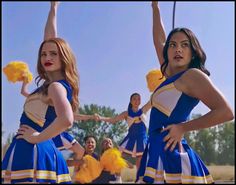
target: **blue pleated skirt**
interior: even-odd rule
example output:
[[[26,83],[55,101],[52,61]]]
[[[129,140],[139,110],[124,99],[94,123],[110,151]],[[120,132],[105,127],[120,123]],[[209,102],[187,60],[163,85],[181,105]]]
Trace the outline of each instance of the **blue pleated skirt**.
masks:
[[[59,150],[63,150],[70,149],[73,145],[73,144],[77,142],[76,139],[67,132],[63,132],[57,136],[53,138],[52,139],[56,146]]]
[[[188,145],[185,139],[181,140],[182,145],[182,149],[180,153],[178,145],[172,152],[169,149],[165,151],[164,149],[166,142],[163,141],[163,139],[168,132],[158,133],[158,132],[150,134],[149,138],[148,143],[143,154],[140,167],[137,174],[137,181],[139,182],[156,183],[160,184],[167,183],[203,183],[207,184],[209,183],[213,183],[213,179],[205,165],[199,157]]]
[[[133,123],[130,127],[127,135],[120,144],[119,146],[119,150],[125,153],[132,155],[132,157],[142,156],[143,153],[147,142],[147,133],[145,124],[142,122],[138,123]]]
[[[32,144],[23,139],[18,139],[14,138],[7,151],[2,162],[2,183],[17,183],[22,182],[61,183],[71,183],[71,179],[67,165],[60,151],[56,147],[52,140],[49,140],[35,144]]]

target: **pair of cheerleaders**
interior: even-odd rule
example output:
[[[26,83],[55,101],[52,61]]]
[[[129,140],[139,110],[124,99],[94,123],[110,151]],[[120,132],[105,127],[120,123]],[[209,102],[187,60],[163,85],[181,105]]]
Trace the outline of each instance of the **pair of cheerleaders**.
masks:
[[[144,123],[145,119],[145,113],[150,109],[149,102],[140,109],[139,108],[141,101],[141,96],[137,93],[131,94],[128,110],[123,112],[119,115],[113,118],[108,118],[102,117],[96,114],[94,115],[88,115],[74,114],[74,119],[77,120],[83,121],[91,119],[109,122],[114,123],[118,122],[122,120],[126,120],[128,124],[129,128],[128,134],[120,144],[120,151],[124,152],[131,155],[136,158],[136,165],[137,169],[139,168],[141,157],[144,150],[147,139],[147,131],[146,127]],[[57,148],[61,150],[68,149],[73,151],[76,155],[76,159],[81,159],[85,151],[77,141],[71,135],[66,132],[64,132],[59,135],[53,138],[54,143],[56,144]],[[57,37],[57,9],[60,2],[51,2],[51,6],[45,28],[44,36],[44,40],[49,39],[47,38]],[[29,94],[27,88],[28,84],[27,75],[23,81],[21,90],[21,94],[27,97]]]
[[[139,155],[144,144],[138,144],[139,138],[134,142],[133,136],[135,132],[143,136],[142,142],[146,140],[142,118],[142,114],[151,108],[150,120],[148,134],[148,139],[137,174],[137,181],[151,183],[212,183],[213,180],[208,170],[203,162],[183,137],[186,132],[208,128],[233,119],[234,117],[232,110],[222,94],[214,85],[209,78],[210,73],[205,67],[206,56],[198,40],[192,31],[186,28],[176,28],[171,31],[167,38],[166,38],[159,10],[158,3],[152,1],[153,15],[153,25],[154,43],[159,61],[161,65],[161,70],[166,79],[160,86],[155,89],[149,101],[141,110],[137,109],[140,102],[137,95],[131,98],[131,105],[128,110],[121,114],[119,118],[126,118],[130,125],[128,135],[120,145],[127,153]],[[61,154],[56,150],[50,138],[59,134],[59,138],[63,140],[61,136],[64,130],[72,124],[72,111],[64,99],[72,100],[72,108],[76,107],[76,101],[74,101],[78,95],[74,84],[70,77],[64,79],[57,78],[58,72],[57,75],[50,76],[53,81],[45,84],[28,97],[24,108],[24,112],[21,119],[22,126],[16,138],[14,138],[3,160],[2,171],[2,178],[9,182],[24,182],[28,181],[60,183],[61,182],[65,183],[70,182],[68,170]],[[44,42],[40,48],[41,59],[41,64],[44,64],[43,69],[48,70],[48,63],[53,69],[52,73],[56,72],[51,63],[43,60],[44,56],[48,54],[49,49],[54,48],[55,52],[60,52],[60,56],[66,60],[61,60],[65,66],[70,68],[73,63],[73,57],[69,57],[71,62],[68,63],[65,56],[71,53],[67,46],[62,39],[55,38]],[[208,113],[194,120],[189,120],[190,113],[201,100],[210,110]],[[55,108],[48,104],[43,103],[38,95],[45,94],[45,90],[48,90],[48,94]],[[42,120],[36,119],[38,115],[38,111],[46,116],[47,120],[42,125]],[[43,75],[41,66],[39,65],[38,71],[41,75],[41,79],[50,80]],[[62,109],[66,113],[62,116],[60,110],[56,116],[55,111]],[[108,121],[116,118],[100,118],[100,120]],[[55,15],[55,5],[52,9],[53,13],[48,15]],[[19,158],[23,148],[24,157]],[[69,73],[62,73],[59,77],[63,77]],[[62,68],[59,64],[58,68],[64,70],[68,69]],[[69,52],[61,52],[66,49]],[[46,160],[40,161],[42,157]],[[42,109],[35,109],[40,106]],[[67,83],[66,79],[71,83]]]

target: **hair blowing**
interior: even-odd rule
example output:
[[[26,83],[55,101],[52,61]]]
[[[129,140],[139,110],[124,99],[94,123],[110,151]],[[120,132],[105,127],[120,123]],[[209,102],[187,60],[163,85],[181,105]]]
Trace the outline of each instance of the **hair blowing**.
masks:
[[[166,74],[166,72],[165,72],[169,62],[168,59],[168,52],[169,44],[170,40],[174,34],[178,32],[182,32],[186,35],[189,40],[191,48],[192,53],[192,57],[189,65],[188,68],[195,68],[199,69],[203,72],[209,76],[210,76],[210,72],[206,69],[205,64],[206,59],[206,55],[201,46],[197,38],[194,33],[190,30],[186,28],[175,28],[170,32],[168,36],[164,47],[163,50],[164,63],[161,66],[161,70],[163,74]]]
[[[72,108],[74,112],[78,110],[79,104],[78,96],[79,94],[79,75],[77,69],[76,60],[74,55],[70,47],[67,42],[60,38],[50,38],[50,39],[43,41],[41,45],[40,46],[38,54],[37,69],[38,75],[35,80],[38,87],[41,80],[45,80],[43,84],[41,89],[42,93],[43,94],[47,95],[48,91],[48,86],[50,85],[49,80],[43,67],[41,64],[41,54],[43,45],[50,42],[56,44],[58,49],[60,59],[62,64],[62,68],[61,69],[66,81],[71,85],[72,89],[72,103],[71,101]]]

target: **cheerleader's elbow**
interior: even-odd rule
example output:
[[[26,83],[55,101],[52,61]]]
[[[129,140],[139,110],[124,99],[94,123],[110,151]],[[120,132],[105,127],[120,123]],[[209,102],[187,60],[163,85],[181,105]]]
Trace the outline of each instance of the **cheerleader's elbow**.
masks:
[[[63,127],[65,127],[67,129],[72,127],[73,125],[74,120],[73,117],[65,116],[64,118],[63,116],[62,124],[63,122]]]
[[[233,112],[231,108],[227,108],[224,115],[225,115],[225,119],[228,121],[230,121],[234,119],[235,118]]]

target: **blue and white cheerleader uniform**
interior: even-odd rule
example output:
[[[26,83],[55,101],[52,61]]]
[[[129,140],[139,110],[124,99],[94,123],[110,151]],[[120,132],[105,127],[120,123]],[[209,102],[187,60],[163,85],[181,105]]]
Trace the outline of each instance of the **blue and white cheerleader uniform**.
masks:
[[[71,179],[67,165],[60,151],[56,147],[52,139],[47,140],[36,144],[32,144],[23,139],[16,139],[16,136],[15,136],[6,153],[2,162],[2,182],[5,183],[35,182],[42,183],[71,183]],[[53,122],[56,117],[55,110],[53,106],[49,105],[42,101],[42,95],[38,93],[39,87],[33,94],[27,97],[26,101],[24,105],[24,111],[21,117],[20,121],[20,125],[23,124],[27,125],[39,132],[42,132],[45,128]],[[69,101],[72,99],[72,90],[70,85],[64,80],[60,80],[59,82],[66,88],[67,92],[67,97]]]
[[[137,178],[138,182],[157,183],[163,184],[164,183],[213,183],[213,179],[205,165],[192,148],[188,145],[186,140],[183,138],[181,142],[182,146],[182,151],[179,151],[178,143],[172,153],[169,149],[165,151],[164,148],[166,144],[162,139],[169,133],[166,131],[161,133],[162,127],[166,127],[171,124],[175,124],[187,121],[192,110],[199,102],[198,99],[191,97],[176,89],[174,83],[185,71],[183,71],[165,80],[154,92],[151,97],[151,101],[152,107],[150,115],[150,121],[148,135],[149,139],[142,158],[140,168],[137,174]]]
[[[65,131],[60,134],[52,138],[53,141],[56,146],[60,151],[64,150],[68,150],[69,149],[76,143],[77,143],[77,140],[71,135],[66,131]],[[50,124],[50,122],[46,122],[44,125],[44,128],[48,127]],[[72,93],[70,96],[68,93],[67,97],[70,101],[72,97]],[[70,90],[69,88],[68,90]]]
[[[56,146],[59,150],[67,150],[71,148],[75,143],[78,143],[76,139],[71,135],[67,132],[65,131],[63,132],[57,136],[53,138],[52,139]]]
[[[133,157],[141,156],[143,154],[147,141],[147,131],[146,127],[144,123],[145,119],[145,115],[143,114],[142,109],[140,109],[136,112],[133,112],[132,109],[129,109],[128,111],[128,115],[127,122],[129,127],[127,136],[125,137],[119,146],[119,150],[122,152],[130,154]]]

